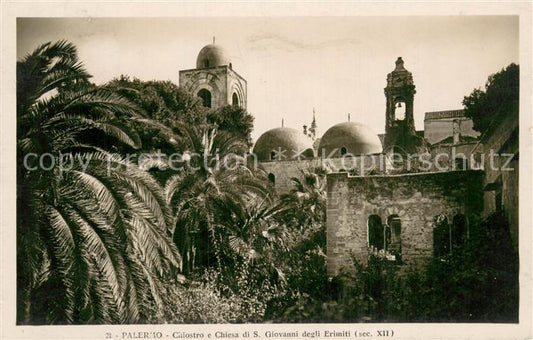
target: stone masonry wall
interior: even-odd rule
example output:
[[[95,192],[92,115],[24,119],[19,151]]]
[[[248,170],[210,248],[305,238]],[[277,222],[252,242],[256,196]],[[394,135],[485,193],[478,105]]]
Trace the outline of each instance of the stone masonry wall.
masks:
[[[386,161],[385,155],[379,154],[364,155],[351,157],[322,159],[318,158],[310,159],[274,161],[264,161],[259,163],[259,167],[264,170],[267,174],[273,174],[275,177],[275,188],[278,194],[284,194],[289,192],[293,187],[292,177],[301,178],[302,171],[306,171],[314,172],[315,169],[321,169],[327,172],[335,172],[344,171],[353,173],[359,175],[365,175],[371,172],[374,174],[383,174],[387,172],[386,164],[382,164]]]
[[[295,177],[300,179],[302,176],[302,171],[310,170],[309,171],[313,172],[313,169],[318,168],[321,163],[319,159],[313,159],[309,160],[278,161],[261,162],[259,166],[268,174],[273,174],[275,177],[275,189],[278,194],[287,194],[293,187],[293,183],[291,179]]]
[[[183,70],[179,72],[179,82],[180,86],[196,96],[201,89],[207,89],[211,94],[211,108],[218,108],[229,104],[228,101],[228,87],[227,81],[228,67],[223,66],[205,69],[201,69]]]
[[[486,184],[484,215],[487,216],[496,211],[502,209],[508,219],[511,238],[515,249],[518,250],[519,238],[519,149],[519,124],[518,115],[510,115],[509,115],[499,123],[498,129],[487,135],[482,139],[482,147],[478,151],[484,159],[485,177],[485,186]],[[490,163],[490,154],[492,153],[499,155],[494,157],[493,167]],[[501,206],[496,206],[497,202],[496,197],[501,194]],[[504,169],[502,168],[510,159],[512,156],[512,160]]]
[[[388,216],[395,214],[401,219],[401,242],[403,262],[408,266],[424,263],[433,253],[433,218],[440,214],[445,214],[450,222],[456,214],[465,214],[470,222],[480,217],[483,207],[483,172],[471,170],[446,172],[409,174],[393,176],[379,176],[351,177],[344,173],[327,174],[327,267],[329,275],[334,275],[344,268],[348,270],[353,269],[352,256],[365,263],[369,254],[367,243],[367,225],[368,217],[374,214],[380,216],[384,224]]]

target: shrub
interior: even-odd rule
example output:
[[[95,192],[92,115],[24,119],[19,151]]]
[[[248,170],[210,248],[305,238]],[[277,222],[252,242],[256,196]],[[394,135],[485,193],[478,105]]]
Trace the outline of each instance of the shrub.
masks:
[[[390,322],[398,321],[435,322],[518,322],[518,260],[517,255],[512,247],[506,219],[498,213],[489,217],[479,224],[471,226],[469,241],[453,248],[451,254],[431,259],[423,269],[411,269],[401,274],[397,266],[383,259],[371,256],[367,264],[361,264],[355,261],[355,274],[343,273],[334,279],[339,282],[338,297],[331,297],[336,302],[335,309],[340,310],[344,321],[367,321]]]
[[[217,283],[218,275],[215,271],[210,270],[205,272],[199,277],[184,283],[172,282],[167,283],[162,287],[163,291],[165,310],[163,312],[164,320],[156,318],[155,306],[153,304],[146,307],[152,311],[153,317],[145,321],[149,323],[232,323],[258,321],[262,318],[265,309],[264,304],[258,297],[257,290],[254,295],[249,292],[241,292],[237,295],[228,289],[221,289],[219,283]],[[248,290],[252,289],[248,286]]]

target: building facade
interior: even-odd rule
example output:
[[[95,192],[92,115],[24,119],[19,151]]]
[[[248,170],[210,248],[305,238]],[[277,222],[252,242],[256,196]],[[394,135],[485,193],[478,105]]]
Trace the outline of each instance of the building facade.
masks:
[[[405,67],[401,57],[396,60],[394,70],[387,75],[385,89],[385,134],[379,136],[364,124],[357,122],[342,122],[331,127],[320,137],[311,140],[308,133],[287,127],[271,129],[260,136],[253,147],[253,154],[279,194],[288,193],[293,187],[292,177],[300,178],[306,172],[321,171],[327,173],[327,269],[330,276],[344,269],[353,268],[352,258],[365,263],[370,255],[380,256],[403,266],[418,266],[433,256],[451,250],[454,242],[462,242],[469,237],[469,226],[495,211],[504,210],[509,220],[513,242],[518,245],[518,118],[505,121],[504,126],[480,135],[473,127],[472,120],[464,115],[464,110],[426,112],[423,131],[416,131],[414,119],[415,85],[413,75]],[[219,47],[209,44],[199,53],[196,70],[180,71],[180,85],[203,99],[205,106],[214,108],[231,104],[246,107],[246,81],[232,70],[232,64]],[[495,151],[513,154],[510,164],[516,171],[487,170],[482,161]]]

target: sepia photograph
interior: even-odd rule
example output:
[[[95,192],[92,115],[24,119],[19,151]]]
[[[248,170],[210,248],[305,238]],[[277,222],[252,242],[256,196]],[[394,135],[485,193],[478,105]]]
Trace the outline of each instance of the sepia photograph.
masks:
[[[12,88],[14,100],[12,119],[13,185],[12,238],[13,256],[4,262],[13,265],[11,308],[1,311],[13,320],[13,328],[30,330],[12,338],[38,337],[39,329],[79,325],[99,327],[97,339],[265,339],[375,339],[416,338],[416,326],[402,335],[402,326],[413,324],[519,327],[531,313],[531,221],[520,217],[530,207],[531,167],[518,157],[527,139],[526,161],[531,159],[531,129],[523,123],[523,96],[524,62],[527,81],[527,103],[531,104],[531,59],[523,60],[520,15],[276,15],[213,15],[105,15],[18,15],[13,18],[16,67]],[[508,333],[498,338],[529,338]],[[94,338],[79,332],[72,339]],[[483,338],[466,332],[462,338]],[[434,339],[447,338],[435,331]]]

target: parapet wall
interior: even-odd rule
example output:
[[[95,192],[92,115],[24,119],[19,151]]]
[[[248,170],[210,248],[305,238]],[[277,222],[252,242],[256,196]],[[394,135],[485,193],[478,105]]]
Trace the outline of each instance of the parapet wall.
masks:
[[[375,174],[384,174],[389,170],[385,164],[386,158],[384,154],[370,154],[368,155],[360,155],[352,157],[336,158],[327,158],[323,159],[319,158],[297,160],[269,161],[259,162],[259,167],[264,170],[267,174],[273,174],[275,181],[275,187],[278,194],[284,194],[289,192],[293,187],[292,177],[302,178],[302,171],[306,171],[315,172],[316,169],[321,169],[328,173],[343,171],[358,175],[362,174],[367,175],[370,173]]]

